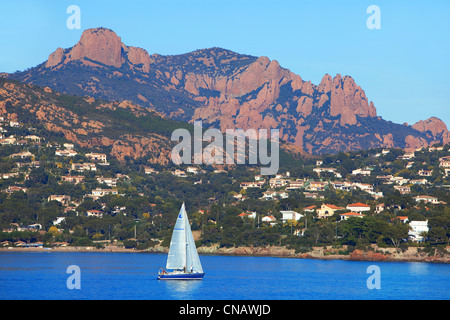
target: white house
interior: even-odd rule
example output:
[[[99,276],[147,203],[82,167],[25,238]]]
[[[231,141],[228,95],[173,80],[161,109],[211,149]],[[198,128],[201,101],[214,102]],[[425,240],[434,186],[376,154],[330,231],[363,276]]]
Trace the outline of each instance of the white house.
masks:
[[[86,156],[88,158],[95,161],[99,161],[105,163],[107,163],[107,156],[106,154],[98,153],[87,153]]]
[[[314,211],[318,208],[314,205],[306,207],[303,209],[303,211],[308,212],[316,212]]]
[[[19,158],[24,159],[30,157],[34,157],[34,154],[30,153],[32,152],[26,151],[24,152],[23,152],[12,154],[9,156],[12,158]]]
[[[40,142],[42,138],[38,136],[34,135],[28,135],[23,138],[36,142]]]
[[[419,170],[418,173],[419,176],[423,176],[430,177],[432,176],[433,170]]]
[[[415,156],[415,152],[409,152],[397,157],[397,159],[404,160],[409,160],[414,158]]]
[[[247,211],[249,212],[242,212],[241,214],[237,215],[242,218],[246,217],[249,218],[255,219],[257,214],[256,212],[251,212]]]
[[[409,186],[397,185],[393,187],[395,188],[394,189],[400,192],[400,194],[404,195],[405,194],[410,194],[411,192],[411,190]]]
[[[270,215],[266,216],[264,216],[261,220],[262,222],[266,222],[270,224],[270,225],[274,225],[276,222],[276,218],[274,216]]]
[[[424,179],[418,179],[410,180],[411,185],[412,184],[421,185],[425,185],[429,183],[427,179],[423,178]]]
[[[385,209],[385,204],[383,203],[379,204],[377,204],[375,208],[375,212],[378,213],[380,213],[384,211]]]
[[[393,177],[389,180],[391,181],[395,183],[395,184],[402,185],[408,183],[410,180],[406,178],[404,178],[400,176],[395,176],[397,177]]]
[[[339,220],[347,220],[348,218],[357,217],[361,218],[365,216],[366,215],[360,214],[362,213],[352,212],[346,212],[348,213],[340,214],[340,218],[342,218]]]
[[[424,195],[420,195],[413,198],[417,201],[415,202],[419,202],[421,201],[430,203],[434,204],[438,204],[439,203],[438,198],[430,196]]]
[[[81,172],[86,171],[95,171],[97,170],[96,165],[95,163],[72,163],[71,169],[75,171]]]
[[[439,158],[439,163],[440,161],[439,167],[448,168],[450,168],[450,156],[446,156],[448,157],[443,157]]]
[[[369,184],[363,183],[353,183],[353,186],[358,188],[362,190],[362,191],[369,192],[369,193],[374,191],[373,188],[373,186]]]
[[[187,177],[186,172],[182,170],[176,169],[171,173],[174,175],[179,177],[183,177],[183,178]]]
[[[352,175],[362,175],[369,176],[371,174],[371,170],[365,169],[357,169],[352,171]]]
[[[100,183],[108,185],[110,187],[115,187],[117,184],[117,178],[112,178],[98,177],[97,180]]]
[[[407,216],[398,216],[390,220],[392,221],[397,220],[402,222],[403,223],[407,223],[409,220]]]
[[[262,197],[261,198],[261,199],[266,200],[274,200],[278,198],[283,199],[288,198],[288,194],[284,191],[279,191],[267,190],[269,191],[264,192]]]
[[[65,217],[57,217],[56,220],[53,221],[53,225],[58,225],[65,220]]]
[[[422,242],[423,238],[422,233],[424,232],[428,232],[429,230],[427,221],[411,221],[408,225],[412,228],[409,232],[410,239],[417,242]]]
[[[68,205],[71,199],[71,197],[67,195],[51,195],[48,197],[48,201],[57,201],[63,204],[64,205]]]
[[[186,170],[187,173],[198,174],[199,172],[199,168],[195,167],[187,167]]]
[[[432,152],[433,151],[441,151],[445,148],[442,146],[435,146],[437,147],[431,146],[433,147],[428,147],[428,151]]]
[[[282,215],[282,219],[283,221],[292,220],[298,220],[304,216],[304,215],[301,214],[297,212],[289,210],[285,211],[280,211],[280,212]]]
[[[106,195],[118,195],[118,190],[116,189],[105,189],[97,188],[92,190],[91,194],[87,194],[83,197],[89,197],[93,199],[94,201]]]
[[[272,178],[269,180],[269,184],[271,188],[275,188],[282,187],[286,186],[288,182],[289,181],[283,178]]]
[[[98,210],[88,210],[86,213],[86,214],[88,217],[91,216],[99,217],[99,218],[103,217],[103,212]]]
[[[145,174],[155,174],[159,173],[158,171],[153,168],[149,167],[144,167],[144,170]]]
[[[450,168],[446,168],[444,169],[445,171],[445,175],[446,177],[450,176]]]
[[[312,170],[320,175],[320,173],[325,172],[336,173],[336,169],[334,168],[317,167]]]
[[[55,151],[55,155],[58,156],[72,157],[77,155],[78,153],[75,151],[71,149],[67,149],[63,150],[57,150]]]
[[[77,184],[83,182],[83,180],[86,178],[83,176],[62,176],[61,179],[62,181]]]
[[[253,182],[241,182],[240,187],[241,188],[245,190],[248,188],[260,188],[264,185],[264,181],[255,181]]]
[[[4,192],[11,194],[15,192],[17,192],[22,191],[26,193],[27,192],[27,188],[22,187],[18,186],[8,186],[8,187]]]
[[[0,144],[4,145],[5,144],[11,145],[16,143],[16,138],[13,136],[11,136],[7,138],[0,139]]]
[[[351,211],[359,213],[364,212],[370,211],[371,208],[370,205],[367,205],[363,203],[353,203],[355,204],[351,204],[347,205],[346,209]]]
[[[338,190],[349,191],[353,189],[354,189],[354,187],[352,183],[347,181],[333,181],[329,183],[333,186],[334,189]]]
[[[111,194],[115,195],[119,194],[118,193],[117,189],[105,189],[97,188],[91,191],[93,196],[97,196],[101,197],[102,196]]]

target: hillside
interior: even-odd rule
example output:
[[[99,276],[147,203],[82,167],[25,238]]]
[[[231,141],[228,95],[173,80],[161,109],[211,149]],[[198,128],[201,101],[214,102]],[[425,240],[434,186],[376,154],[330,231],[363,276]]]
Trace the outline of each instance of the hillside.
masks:
[[[448,261],[449,225],[450,145],[423,148],[410,153],[395,148],[341,153],[319,157],[297,157],[280,150],[280,172],[272,176],[261,176],[257,167],[238,165],[222,168],[203,165],[175,165],[168,159],[173,143],[169,139],[174,129],[182,127],[193,130],[189,124],[163,118],[155,112],[129,102],[108,102],[92,98],[66,95],[52,90],[5,79],[0,79],[0,228],[0,246],[20,249],[24,247],[67,247],[128,248],[163,250],[168,245],[177,213],[182,202],[188,207],[191,224],[202,252],[246,254],[274,254],[288,251],[299,257],[317,256],[314,247],[328,247],[322,254],[353,259],[374,259],[373,248],[383,248],[384,254],[375,256],[389,260],[388,251],[398,252],[417,247],[410,260],[428,261],[433,254],[433,261]]]
[[[27,83],[48,87],[59,92],[102,99],[110,101],[127,100],[171,118],[191,123],[196,120],[203,120],[205,126],[213,126],[224,130],[228,128],[279,128],[283,140],[311,154],[321,154],[373,148],[396,147],[410,150],[435,143],[447,144],[450,140],[447,126],[440,120],[433,117],[413,125],[391,123],[378,116],[374,105],[351,76],[325,75],[319,85],[313,84],[279,65],[278,61],[263,57],[254,57],[219,48],[200,49],[186,54],[166,56],[155,54],[150,55],[146,50],[125,45],[113,31],[105,28],[84,30],[79,42],[70,48],[59,48],[49,56],[47,61],[21,72],[2,75]]]
[[[164,165],[169,164],[172,145],[170,138],[172,131],[180,127],[187,127],[189,126],[169,119],[165,119],[154,112],[127,101],[117,102],[108,102],[88,97],[78,97],[54,92],[48,87],[42,88],[0,78],[0,116],[9,121],[21,123],[33,127],[48,140],[73,142],[78,146],[86,150],[106,152],[122,162],[126,157],[135,158],[147,158],[149,162]]]

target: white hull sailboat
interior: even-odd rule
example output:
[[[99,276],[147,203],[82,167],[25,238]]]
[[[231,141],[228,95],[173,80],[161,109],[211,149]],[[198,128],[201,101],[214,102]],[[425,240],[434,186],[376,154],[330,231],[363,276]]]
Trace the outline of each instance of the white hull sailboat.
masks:
[[[160,271],[157,278],[159,280],[200,280],[203,278],[204,274],[192,234],[184,203],[182,204],[172,235],[168,257],[167,259],[166,268]]]

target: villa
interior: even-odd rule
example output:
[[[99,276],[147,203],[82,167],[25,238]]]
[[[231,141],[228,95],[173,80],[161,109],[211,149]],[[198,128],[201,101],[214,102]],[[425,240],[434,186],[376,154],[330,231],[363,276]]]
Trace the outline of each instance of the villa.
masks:
[[[357,217],[361,218],[365,216],[366,215],[360,214],[362,213],[352,212],[346,212],[348,213],[340,214],[341,221],[344,220],[346,220],[350,218]]]
[[[62,181],[77,184],[83,182],[85,178],[84,176],[62,176],[61,179]]]
[[[345,208],[329,204],[322,204],[321,208],[317,210],[316,211],[319,219],[320,218],[326,218],[331,216],[337,211],[341,210],[345,210]]]
[[[347,207],[345,208],[351,211],[359,213],[364,212],[370,211],[371,209],[370,205],[367,205],[363,203],[356,203],[352,204],[347,205]]]
[[[424,195],[420,195],[422,196],[417,196],[413,198],[417,201],[415,202],[419,202],[421,201],[434,204],[438,204],[439,203],[438,198],[430,196]]]
[[[412,228],[409,232],[409,236],[412,241],[416,242],[420,242],[424,241],[423,234],[428,232],[429,230],[428,223],[427,219],[426,221],[411,221],[408,225]]]
[[[87,156],[86,157],[90,159],[90,160],[104,162],[102,163],[107,163],[107,156],[106,154],[98,153],[89,153],[85,155]]]
[[[97,171],[96,164],[94,163],[72,163],[71,169],[75,171],[81,172],[86,171]]]
[[[86,214],[89,218],[89,216],[99,217],[99,218],[103,217],[103,212],[98,210],[88,210],[86,213]]]
[[[299,213],[294,211],[289,210],[287,211],[280,211],[280,212],[282,215],[282,219],[283,221],[290,220],[298,220],[303,217],[305,216]]]
[[[77,155],[78,153],[75,151],[71,149],[66,149],[64,150],[56,150],[55,153],[56,156],[73,157]]]
[[[352,171],[352,175],[359,175],[370,176],[371,172],[371,170],[365,169],[357,169]]]

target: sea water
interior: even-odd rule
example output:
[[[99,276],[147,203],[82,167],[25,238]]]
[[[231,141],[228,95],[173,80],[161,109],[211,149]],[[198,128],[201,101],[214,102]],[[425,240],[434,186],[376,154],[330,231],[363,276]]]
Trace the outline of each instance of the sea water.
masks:
[[[102,253],[98,252],[84,253],[73,252],[67,253],[46,251],[48,252],[16,252],[0,253],[0,299],[17,300],[39,299],[50,300],[70,300],[74,299],[103,300],[258,300],[344,300],[355,299],[372,300],[376,299],[391,300],[448,300],[450,296],[450,266],[446,264],[395,262],[372,262],[261,257],[224,256],[203,255],[200,258],[206,275],[202,281],[160,281],[156,280],[159,269],[165,266],[167,255],[163,254],[137,253]],[[71,285],[74,277],[78,284],[78,288]],[[373,286],[374,280],[378,286]],[[78,271],[74,272],[73,265]],[[376,274],[371,270],[378,270]]]

